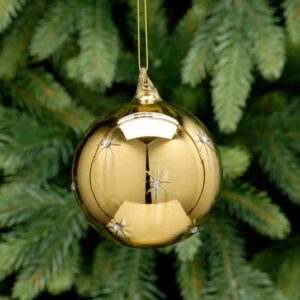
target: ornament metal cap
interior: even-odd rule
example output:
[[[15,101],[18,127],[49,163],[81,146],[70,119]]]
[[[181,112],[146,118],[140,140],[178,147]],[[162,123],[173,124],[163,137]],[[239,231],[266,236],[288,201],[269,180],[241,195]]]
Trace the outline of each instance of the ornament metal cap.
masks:
[[[135,99],[139,100],[142,104],[146,105],[156,103],[154,102],[162,101],[162,100],[158,92],[158,91],[148,76],[147,73],[146,69],[144,67],[140,69],[140,72],[135,97]]]

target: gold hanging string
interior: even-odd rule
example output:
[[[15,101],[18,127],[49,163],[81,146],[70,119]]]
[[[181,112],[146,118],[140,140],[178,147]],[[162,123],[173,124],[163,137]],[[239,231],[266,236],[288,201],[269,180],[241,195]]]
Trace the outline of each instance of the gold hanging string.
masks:
[[[140,25],[140,0],[137,0],[137,30],[138,50],[138,65],[140,72],[142,68],[143,68],[141,64],[141,44]],[[144,67],[147,72],[148,69],[148,33],[147,14],[147,0],[144,0],[144,20],[145,40],[145,67]]]

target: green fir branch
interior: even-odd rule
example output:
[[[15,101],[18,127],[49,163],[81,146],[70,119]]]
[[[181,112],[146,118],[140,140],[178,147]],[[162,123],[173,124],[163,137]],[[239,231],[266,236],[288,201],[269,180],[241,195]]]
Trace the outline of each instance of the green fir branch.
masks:
[[[11,242],[12,243],[1,241],[0,244],[0,280],[2,280],[8,276],[19,270],[20,266],[24,261],[25,259],[23,255],[22,256],[22,251],[26,245],[26,241],[22,240],[17,240],[19,241]]]
[[[44,7],[44,1],[43,0],[39,1],[32,1],[28,4],[24,10],[23,14],[18,18],[11,29],[7,34],[1,44],[0,53],[0,78],[4,78],[11,79],[16,75],[18,68],[25,66],[28,55],[27,53],[28,47],[29,42],[32,34],[32,28],[37,20],[39,14]]]
[[[298,155],[293,150],[288,148],[285,141],[281,141],[273,137],[268,137],[265,144],[266,149],[260,149],[260,161],[262,166],[265,171],[269,173],[271,180],[275,182],[278,187],[288,196],[290,200],[298,204],[300,203],[300,165]]]
[[[224,21],[217,37],[218,44],[215,50],[215,54],[217,59],[213,72],[212,87],[212,98],[215,116],[218,122],[220,130],[226,133],[230,133],[236,130],[238,122],[240,121],[250,90],[253,79],[251,74],[252,66],[252,62],[248,52],[249,44],[244,35],[244,15],[239,3],[233,4]]]
[[[192,261],[197,254],[202,243],[201,242],[199,233],[197,233],[185,240],[175,245],[175,252],[177,256],[180,261]]]
[[[107,280],[107,276],[111,274],[116,271],[114,263],[115,261],[115,256],[118,252],[118,248],[110,241],[106,240],[101,242],[94,250],[94,255],[93,259],[90,264],[82,264],[75,283],[76,289],[79,295],[83,297],[95,297],[99,293],[99,289],[100,285]]]
[[[258,253],[254,258],[253,263],[256,266],[269,273],[272,277],[275,282],[277,287],[281,290],[288,300],[298,300],[300,296],[299,286],[300,278],[300,270],[299,266],[300,260],[300,242],[299,235],[285,240],[285,241],[271,246]]]
[[[79,24],[80,39],[79,40],[80,52],[78,56],[73,58],[67,62],[66,68],[68,76],[73,79],[78,79],[88,86],[92,87],[99,86],[110,87],[114,78],[115,69],[118,56],[118,38],[116,28],[112,21],[111,16],[110,3],[105,0],[98,0],[90,2],[82,2]]]
[[[72,103],[70,95],[66,91],[64,87],[57,81],[55,79],[52,74],[46,72],[41,69],[23,69],[20,75],[16,79],[15,81],[5,81],[3,85],[7,88],[15,103],[19,105],[21,108],[25,107],[32,112],[32,113],[47,119],[51,118],[61,124],[73,129],[78,134],[82,133],[93,120],[92,114],[84,108],[77,106]]]
[[[72,196],[63,191],[60,200],[64,203],[59,207],[49,207],[42,212],[35,220],[9,234],[7,240],[13,243],[21,240],[26,241],[25,246],[21,249],[23,258],[23,263],[19,265],[20,271],[15,282],[13,289],[13,297],[23,300],[33,299],[46,288],[48,283],[53,283],[53,276],[59,273],[64,263],[72,253],[74,248],[82,237],[86,230],[87,225],[84,216],[79,212]]]
[[[173,62],[178,59],[178,62],[182,60],[186,54],[188,47],[192,40],[195,36],[197,28],[198,28],[200,23],[204,25],[203,21],[205,18],[210,5],[210,1],[202,1],[201,5],[197,4],[193,4],[192,6],[178,24],[172,36],[165,55],[164,60],[164,66],[168,66],[168,69],[175,68]],[[182,63],[182,73],[185,66]],[[179,68],[176,66],[176,70]]]
[[[289,38],[292,42],[293,43],[298,44],[300,41],[300,1],[298,0],[285,0],[283,5],[284,9],[284,14],[286,21],[286,26],[289,37]]]
[[[246,148],[236,147],[221,146],[219,147],[221,158],[222,167],[223,175],[223,179],[225,180],[229,179],[230,180],[237,178],[241,176],[245,173],[248,168],[250,164],[250,154],[248,150]]]
[[[21,202],[25,200],[20,193],[14,196],[19,198],[19,205],[11,204],[10,209],[10,215],[16,218],[15,224],[24,221],[25,223],[16,227],[13,231],[2,236],[0,247],[1,260],[7,262],[0,265],[0,274],[4,277],[9,275],[13,272],[20,271],[14,286],[13,294],[15,298],[22,299],[32,299],[40,292],[45,289],[46,285],[53,283],[53,276],[59,276],[63,265],[67,266],[69,257],[71,257],[74,249],[85,232],[87,225],[85,220],[75,204],[72,196],[65,191],[52,186],[51,188],[43,190],[39,188],[32,188],[28,190],[27,199],[28,205]],[[24,218],[26,211],[31,213],[31,217]],[[26,191],[26,187],[23,187],[23,191]],[[33,199],[29,199],[30,193]],[[23,214],[23,217],[18,219]],[[36,199],[40,197],[39,201]]]
[[[283,69],[285,61],[285,41],[283,28],[276,24],[276,21],[273,10],[265,0],[256,0],[248,3],[247,13],[249,20],[249,26],[247,26],[250,38],[253,40],[253,52],[254,60],[257,65],[260,72],[265,79],[272,80],[279,78]]]
[[[205,272],[203,269],[203,265],[199,257],[195,257],[195,259],[191,261],[181,261],[177,262],[178,267],[177,268],[176,278],[180,288],[181,297],[185,300],[198,300],[202,299],[202,294],[206,283],[205,280]]]
[[[63,292],[70,290],[75,282],[75,278],[78,272],[80,259],[79,252],[79,244],[74,244],[71,249],[70,252],[63,262],[61,266],[52,274],[50,279],[46,282],[46,288],[49,293],[53,295],[57,295]]]
[[[114,270],[110,276],[103,282],[103,287],[99,290],[97,299],[118,300],[124,299],[128,300],[141,299],[150,300],[161,299],[163,295],[156,286],[155,282],[157,278],[154,272],[154,253],[152,250],[148,250],[119,248],[115,253]]]
[[[69,36],[75,29],[74,24],[79,15],[79,8],[80,10],[79,2],[77,0],[68,2],[62,1],[57,1],[53,3],[46,8],[45,13],[42,19],[38,23],[30,44],[30,51],[31,55],[35,56],[37,60],[41,60],[46,58],[53,54],[58,48],[62,46]]]
[[[26,0],[0,0],[0,32],[4,31],[11,23],[13,19],[14,18],[15,18],[22,8]]]
[[[204,291],[204,300],[213,300],[217,299],[232,300],[252,299],[259,300],[265,300],[265,295],[269,295],[271,299],[284,299],[281,293],[276,289],[271,281],[266,274],[251,268],[247,263],[245,259],[245,252],[242,240],[239,238],[235,229],[236,226],[230,220],[220,216],[216,217],[209,223],[206,240],[205,240],[209,264],[209,280]]]
[[[31,94],[33,98],[40,102],[40,106],[44,106],[53,111],[61,110],[70,106],[71,104],[71,99],[69,94],[67,93],[62,85],[56,81],[51,73],[48,73],[41,69],[32,70],[28,69],[22,69],[19,74],[15,82],[11,83],[16,85],[16,88],[20,87],[25,93]],[[32,107],[28,104],[28,108]]]
[[[21,177],[29,182],[33,181],[39,183],[45,182],[49,179],[55,177],[59,172],[62,164],[66,165],[69,161],[74,151],[74,146],[68,136],[69,130],[56,125],[49,126],[49,124],[39,122],[31,116],[12,109],[0,109],[0,114],[2,121],[0,128],[0,167],[4,170],[5,174],[15,175],[16,179]],[[12,120],[19,120],[12,126]]]
[[[212,65],[215,58],[213,54],[214,48],[215,48],[216,38],[219,32],[223,19],[220,12],[224,9],[223,4],[216,6],[208,12],[206,11],[202,12],[202,17],[198,18],[197,30],[194,34],[194,37],[191,43],[190,48],[185,58],[182,63],[182,70],[181,74],[183,83],[189,84],[194,87],[203,80],[207,76],[207,72],[211,70]],[[210,17],[206,20],[204,17],[206,12]],[[201,5],[201,9],[206,8],[205,5]],[[198,7],[195,4],[194,7]]]
[[[41,212],[49,207],[56,207],[58,208],[65,203],[59,201],[59,197],[55,190],[46,189],[36,185],[37,184],[29,184],[25,182],[14,182],[12,183],[6,183],[1,186],[0,193],[0,228],[7,227],[5,228],[11,227],[37,217]]]
[[[283,293],[287,298],[289,300],[300,300],[300,291],[299,287],[300,277],[300,241],[299,236],[294,242],[293,246],[285,252],[285,258],[280,267],[278,274],[277,286],[281,289]]]
[[[290,224],[286,216],[281,212],[279,207],[273,203],[265,191],[257,191],[254,187],[249,184],[244,183],[240,185],[226,184],[222,190],[221,197],[227,202],[228,210],[239,219],[247,223],[260,233],[276,239],[283,239],[290,233]]]
[[[267,118],[264,116],[248,116],[241,126],[240,135],[243,140],[258,153],[259,158],[259,162],[262,168],[269,176],[272,181],[281,189],[284,194],[288,196],[290,200],[298,204],[300,203],[300,165],[298,156],[300,149],[299,143],[300,131],[299,132],[300,124],[299,105],[293,102],[281,111],[273,113]]]

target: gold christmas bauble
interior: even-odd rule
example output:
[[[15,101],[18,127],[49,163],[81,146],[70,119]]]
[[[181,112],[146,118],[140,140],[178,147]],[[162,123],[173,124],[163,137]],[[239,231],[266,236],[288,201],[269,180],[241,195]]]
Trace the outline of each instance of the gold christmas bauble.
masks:
[[[135,247],[156,247],[170,244],[183,239],[197,232],[199,227],[209,216],[216,199],[219,190],[221,178],[220,162],[217,149],[207,129],[196,117],[179,107],[161,100],[157,91],[146,74],[142,72],[135,98],[131,102],[116,109],[107,117],[97,120],[87,131],[75,154],[73,169],[73,182],[77,198],[81,206],[88,216],[92,224],[108,237],[124,245]]]

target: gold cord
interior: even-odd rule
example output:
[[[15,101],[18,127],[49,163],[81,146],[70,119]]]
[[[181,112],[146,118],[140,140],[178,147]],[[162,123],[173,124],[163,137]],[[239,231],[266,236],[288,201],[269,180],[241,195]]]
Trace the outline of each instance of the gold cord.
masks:
[[[144,15],[145,43],[145,67],[144,67],[147,72],[148,69],[148,35],[147,12],[147,0],[144,0]],[[138,65],[140,72],[142,68],[141,61],[141,45],[140,26],[140,0],[137,0],[137,29],[138,49]]]

